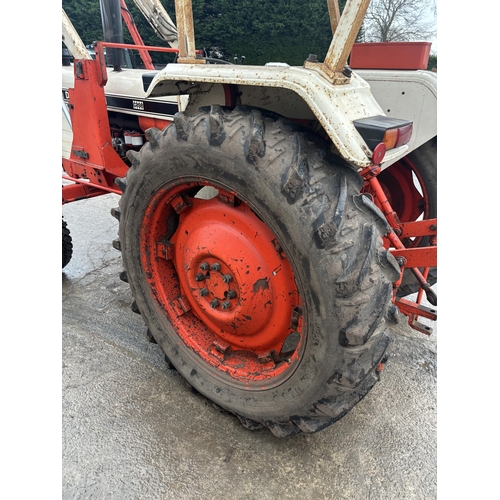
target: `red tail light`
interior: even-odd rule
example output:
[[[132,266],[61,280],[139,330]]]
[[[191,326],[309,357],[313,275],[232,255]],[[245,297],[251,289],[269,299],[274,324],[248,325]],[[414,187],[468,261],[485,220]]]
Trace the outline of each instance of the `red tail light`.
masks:
[[[353,124],[372,152],[377,153],[373,158],[375,163],[380,163],[385,153],[381,154],[384,149],[380,144],[384,145],[386,150],[394,149],[408,143],[411,138],[413,127],[413,123],[410,121],[398,119],[380,115],[353,121]]]

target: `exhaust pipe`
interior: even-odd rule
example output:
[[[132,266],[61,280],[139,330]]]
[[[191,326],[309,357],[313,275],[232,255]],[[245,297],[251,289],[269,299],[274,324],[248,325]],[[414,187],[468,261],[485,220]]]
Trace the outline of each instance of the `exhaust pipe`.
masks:
[[[120,43],[124,43],[120,0],[100,0],[100,7],[104,39],[105,42]],[[121,71],[122,66],[132,67],[128,53],[125,49],[106,48],[106,63],[113,66],[114,71]]]

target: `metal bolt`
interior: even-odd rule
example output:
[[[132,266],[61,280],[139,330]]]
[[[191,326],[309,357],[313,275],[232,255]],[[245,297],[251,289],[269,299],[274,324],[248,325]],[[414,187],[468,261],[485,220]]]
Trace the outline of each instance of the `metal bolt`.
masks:
[[[434,231],[437,229],[437,226],[433,224],[430,226],[430,228],[433,232]]]
[[[231,305],[230,302],[226,301],[222,303],[222,309],[226,309],[230,308]]]
[[[216,308],[218,307],[219,303],[220,302],[216,299],[213,299],[210,303],[210,307],[215,309]]]
[[[352,74],[352,71],[350,67],[346,65],[342,71],[342,74],[347,77],[350,78]]]
[[[226,298],[232,299],[236,298],[236,291],[234,290],[228,290],[230,291],[226,292]]]
[[[211,267],[213,271],[218,271],[222,268],[221,267],[220,263],[217,263],[217,262],[213,264],[212,265]]]
[[[207,296],[209,292],[207,288],[203,288],[199,290],[200,297],[201,295],[202,297]]]
[[[197,275],[196,273],[195,279],[197,282],[204,281],[206,279],[206,275],[202,273],[198,273]]]
[[[230,283],[233,279],[232,275],[228,274],[225,274],[223,277],[223,281],[226,283]]]
[[[209,266],[210,267],[208,263],[207,262],[203,262],[200,266],[200,270],[205,271],[209,270]]]
[[[318,62],[317,55],[315,54],[309,54],[307,61],[310,62]]]
[[[397,262],[400,267],[404,267],[405,266],[407,261],[406,260],[405,258],[401,256],[397,256],[396,259]]]

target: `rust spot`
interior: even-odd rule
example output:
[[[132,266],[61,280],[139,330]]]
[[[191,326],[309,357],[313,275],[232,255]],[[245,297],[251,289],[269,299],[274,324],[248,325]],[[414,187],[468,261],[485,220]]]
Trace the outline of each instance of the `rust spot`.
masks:
[[[260,290],[265,290],[269,288],[268,279],[269,278],[261,278],[254,283],[253,288],[253,292],[256,293]]]

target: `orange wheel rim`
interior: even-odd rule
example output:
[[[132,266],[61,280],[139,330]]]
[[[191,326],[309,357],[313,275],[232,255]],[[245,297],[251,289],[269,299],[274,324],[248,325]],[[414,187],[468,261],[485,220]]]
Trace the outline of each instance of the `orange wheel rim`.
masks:
[[[192,197],[200,188],[209,184],[204,180],[188,181],[184,180],[164,187],[156,192],[143,218],[140,235],[142,263],[151,294],[174,328],[179,338],[207,364],[229,374],[232,378],[242,382],[272,379],[296,366],[303,343],[303,328],[301,302],[293,270],[278,240],[269,227],[234,193],[218,188],[218,196],[208,200]]]

